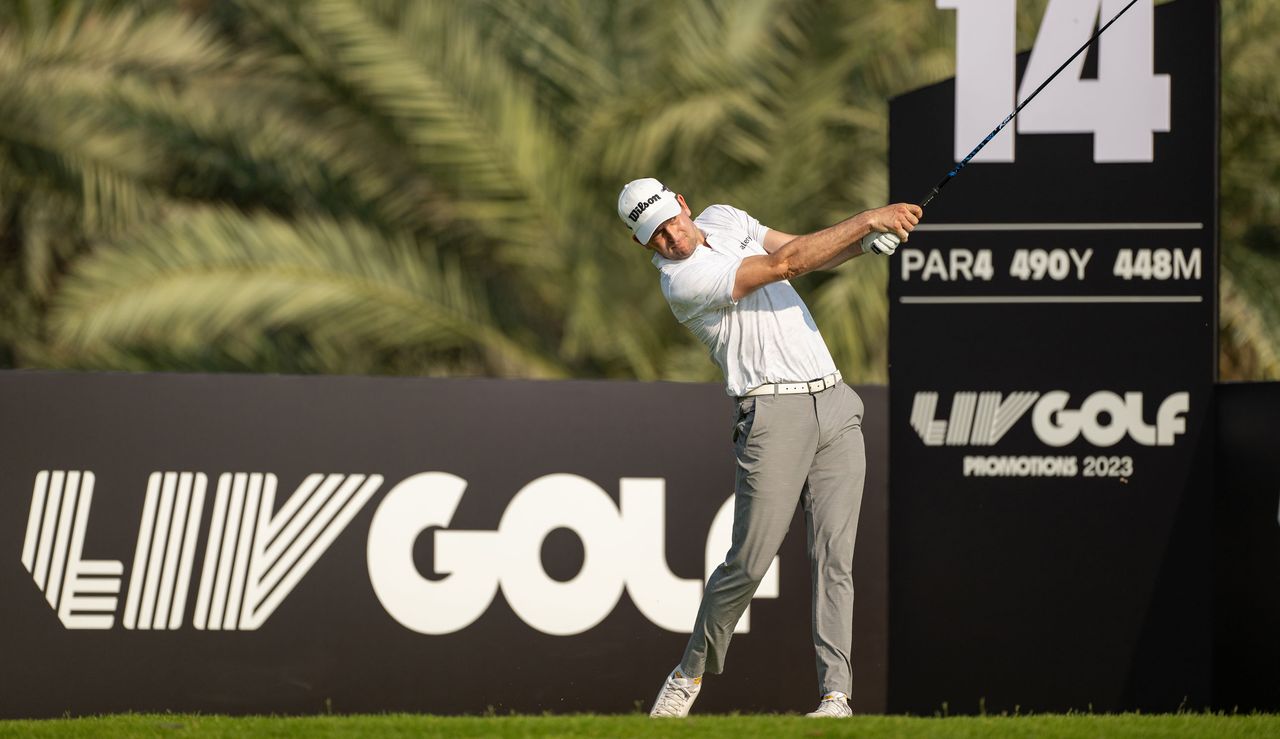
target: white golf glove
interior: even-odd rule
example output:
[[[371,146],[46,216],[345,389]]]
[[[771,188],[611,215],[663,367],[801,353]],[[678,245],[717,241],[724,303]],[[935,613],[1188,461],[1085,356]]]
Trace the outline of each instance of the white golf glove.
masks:
[[[863,251],[885,256],[889,256],[893,254],[900,242],[899,238],[894,234],[890,232],[873,232],[862,238],[861,245]]]

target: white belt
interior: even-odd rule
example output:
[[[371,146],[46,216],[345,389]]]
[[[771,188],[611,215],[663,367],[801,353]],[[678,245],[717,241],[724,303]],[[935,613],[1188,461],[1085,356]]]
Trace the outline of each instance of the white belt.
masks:
[[[767,384],[755,388],[747,392],[743,397],[766,395],[814,394],[832,387],[843,378],[838,370],[837,372],[808,382]]]

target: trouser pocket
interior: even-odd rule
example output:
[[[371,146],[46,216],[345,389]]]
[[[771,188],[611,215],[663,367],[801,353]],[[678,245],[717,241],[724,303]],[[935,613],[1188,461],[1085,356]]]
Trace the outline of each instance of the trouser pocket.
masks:
[[[744,444],[749,437],[756,418],[757,398],[753,397],[740,398],[736,403],[732,435],[732,443],[736,446],[740,444]]]

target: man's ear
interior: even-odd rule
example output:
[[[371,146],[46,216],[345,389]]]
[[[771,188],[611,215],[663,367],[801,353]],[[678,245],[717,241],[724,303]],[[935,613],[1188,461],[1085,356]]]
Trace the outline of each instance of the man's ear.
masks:
[[[633,233],[632,239],[634,242],[649,250],[653,250],[651,246],[641,243]]]
[[[691,217],[691,210],[687,204],[685,200],[681,194],[677,194],[676,197],[681,206],[683,214],[686,216]]]

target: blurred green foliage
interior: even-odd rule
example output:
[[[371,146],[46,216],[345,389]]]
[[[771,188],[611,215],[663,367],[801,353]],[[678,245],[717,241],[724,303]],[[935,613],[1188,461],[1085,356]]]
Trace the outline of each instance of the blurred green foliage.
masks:
[[[785,232],[811,231],[886,200],[887,98],[954,74],[954,15],[925,0],[835,3],[818,0],[226,0],[62,2],[15,0],[0,6],[0,367],[716,380],[704,350],[670,315],[644,252],[630,241],[613,211],[618,187],[635,176],[655,174],[686,195],[694,206],[730,201]],[[1224,379],[1280,379],[1280,158],[1280,4],[1267,0],[1223,0],[1221,367]],[[886,381],[886,261],[865,259],[799,283],[845,375],[861,382]],[[1020,2],[1019,46],[1029,48],[1045,0]]]

